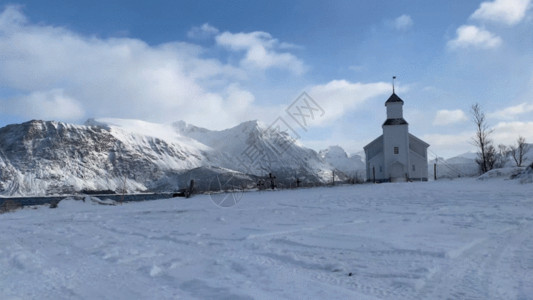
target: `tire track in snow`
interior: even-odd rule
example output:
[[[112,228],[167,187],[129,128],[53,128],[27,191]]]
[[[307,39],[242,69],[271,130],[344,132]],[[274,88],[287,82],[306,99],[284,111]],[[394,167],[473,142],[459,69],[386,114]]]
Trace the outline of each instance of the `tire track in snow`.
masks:
[[[516,260],[518,256],[508,257],[503,256],[506,249],[510,245],[520,244],[520,240],[524,240],[532,230],[531,226],[517,226],[497,233],[485,239],[478,239],[462,248],[456,251],[452,251],[448,253],[449,260],[446,266],[429,277],[415,299],[478,299],[482,300],[491,299],[510,299],[508,295],[501,295],[499,291],[494,286],[498,271],[505,267],[511,270],[508,274],[512,274],[512,268],[502,261],[503,258]],[[519,280],[513,277],[512,281]]]

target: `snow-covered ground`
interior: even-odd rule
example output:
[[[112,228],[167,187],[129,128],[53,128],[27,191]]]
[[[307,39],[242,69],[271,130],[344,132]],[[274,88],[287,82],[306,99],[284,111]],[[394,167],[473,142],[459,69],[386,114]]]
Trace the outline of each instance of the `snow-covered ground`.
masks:
[[[199,195],[189,199],[170,199],[112,206],[97,205],[72,200],[60,202],[58,209],[30,208],[0,215],[0,299],[533,299],[533,200],[531,184],[520,184],[516,181],[490,178],[486,180],[463,179],[421,183],[371,184],[325,188],[245,193],[238,205],[228,208],[215,207],[208,195]]]

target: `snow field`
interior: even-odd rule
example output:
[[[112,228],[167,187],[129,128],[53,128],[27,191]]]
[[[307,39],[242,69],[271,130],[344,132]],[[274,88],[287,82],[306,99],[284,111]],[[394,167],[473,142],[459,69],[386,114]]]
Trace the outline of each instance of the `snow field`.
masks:
[[[245,193],[238,206],[220,209],[212,203],[207,195],[199,195],[189,199],[167,199],[114,206],[105,206],[71,200],[61,201],[57,209],[29,208],[0,215],[0,299],[533,299],[533,201],[531,185],[499,179],[478,180],[464,179],[421,183],[373,184],[322,188]]]

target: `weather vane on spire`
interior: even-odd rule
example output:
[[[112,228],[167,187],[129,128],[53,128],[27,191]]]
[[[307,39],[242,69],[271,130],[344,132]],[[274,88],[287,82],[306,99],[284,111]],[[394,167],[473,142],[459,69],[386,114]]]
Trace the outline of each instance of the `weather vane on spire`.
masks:
[[[392,77],[392,81],[393,95],[395,92],[395,82],[396,76],[394,76]]]

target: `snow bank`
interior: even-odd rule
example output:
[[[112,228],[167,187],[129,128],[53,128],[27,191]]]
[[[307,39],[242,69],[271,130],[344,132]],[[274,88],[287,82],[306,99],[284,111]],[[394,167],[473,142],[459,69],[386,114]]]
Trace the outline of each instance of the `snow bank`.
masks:
[[[478,177],[478,180],[485,180],[497,178],[511,179],[515,178],[525,170],[525,168],[523,167],[509,167],[507,168],[499,168],[491,170],[482,175]]]
[[[101,199],[97,197],[90,196],[78,197],[68,197],[64,199],[59,201],[56,206],[61,209],[74,209],[79,207],[83,207],[87,205],[117,205],[117,202],[111,199]]]
[[[517,179],[519,179],[521,183],[533,183],[533,162],[530,166],[525,169],[522,173],[517,176]]]

